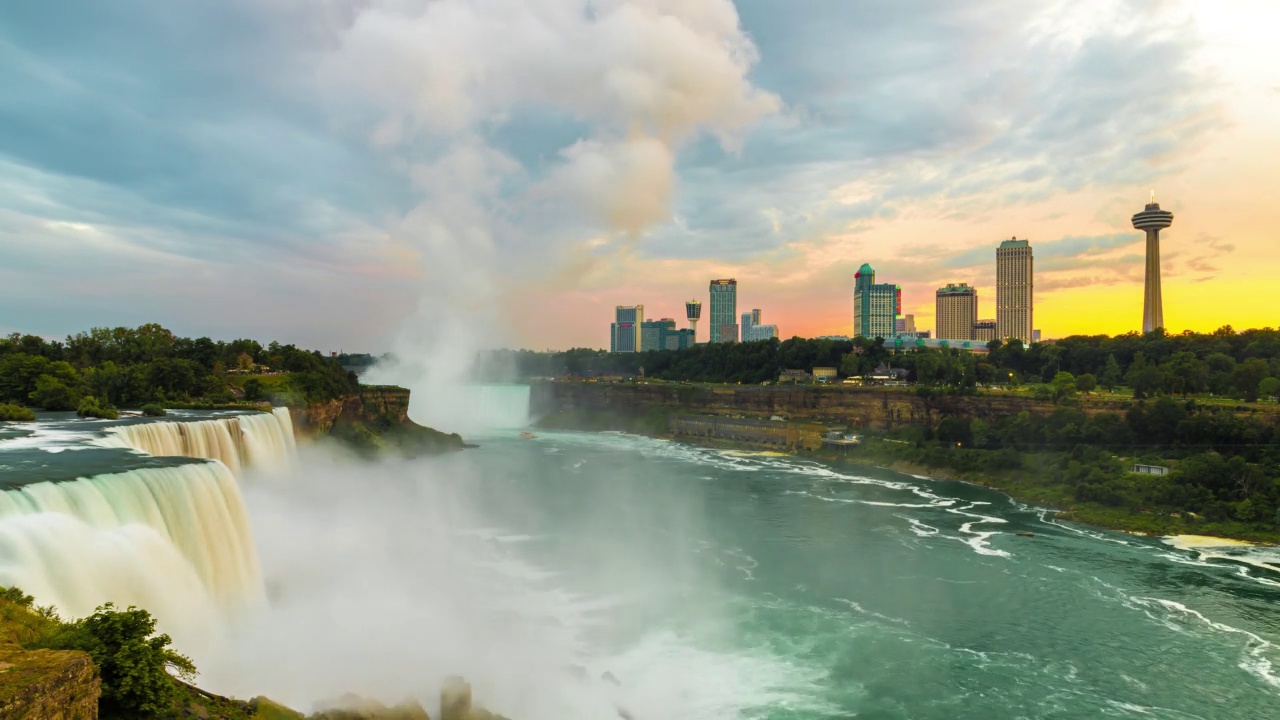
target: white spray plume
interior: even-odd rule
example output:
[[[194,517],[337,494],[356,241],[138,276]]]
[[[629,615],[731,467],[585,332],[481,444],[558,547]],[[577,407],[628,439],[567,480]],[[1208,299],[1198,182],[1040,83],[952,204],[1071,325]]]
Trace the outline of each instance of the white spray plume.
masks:
[[[509,343],[509,313],[502,306],[518,301],[514,290],[549,276],[564,277],[551,264],[564,261],[566,250],[593,234],[636,236],[669,217],[678,150],[704,132],[734,152],[746,130],[781,107],[777,97],[754,87],[747,76],[758,56],[730,0],[376,0],[353,6],[338,48],[324,64],[324,76],[344,102],[355,96],[373,111],[352,120],[368,124],[370,142],[406,163],[422,202],[394,228],[395,239],[418,249],[423,288],[419,308],[403,329],[394,349],[402,364],[372,377],[422,388],[464,381],[477,349]],[[560,148],[549,171],[525,167],[487,139],[525,111],[567,120],[585,127],[584,135]],[[539,230],[531,218],[551,207],[565,211],[553,230]]]
[[[724,643],[696,637],[725,612],[717,581],[699,572],[694,555],[660,550],[655,537],[677,538],[685,551],[708,532],[696,485],[664,490],[643,474],[655,467],[634,465],[613,472],[614,483],[591,483],[572,499],[581,509],[569,518],[555,514],[557,488],[552,475],[531,484],[525,455],[481,457],[468,453],[416,462],[360,463],[312,448],[290,482],[246,482],[245,495],[252,514],[271,606],[223,634],[224,648],[197,658],[205,687],[242,697],[263,694],[303,710],[349,692],[391,704],[415,696],[435,717],[434,701],[443,678],[460,673],[473,684],[478,702],[516,720],[610,720],[621,708],[636,720],[724,718],[774,703],[799,702],[813,675],[765,650],[725,650]],[[555,537],[518,534],[540,529],[554,529]]]

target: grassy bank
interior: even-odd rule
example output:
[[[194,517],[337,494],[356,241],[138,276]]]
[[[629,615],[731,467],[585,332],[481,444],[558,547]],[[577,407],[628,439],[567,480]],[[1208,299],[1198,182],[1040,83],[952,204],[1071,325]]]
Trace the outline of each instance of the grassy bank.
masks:
[[[920,446],[870,437],[847,452],[818,451],[812,455],[828,460],[876,465],[902,472],[943,479],[955,479],[991,488],[1006,493],[1018,501],[1056,510],[1059,518],[1112,529],[1156,535],[1206,535],[1280,545],[1280,531],[1260,524],[1228,520],[1211,520],[1169,505],[1141,505],[1116,495],[1117,505],[1079,499],[1080,483],[1071,483],[1070,469],[1081,464],[1071,453],[1025,453]],[[1168,483],[1167,478],[1130,474],[1123,480],[1132,485]]]

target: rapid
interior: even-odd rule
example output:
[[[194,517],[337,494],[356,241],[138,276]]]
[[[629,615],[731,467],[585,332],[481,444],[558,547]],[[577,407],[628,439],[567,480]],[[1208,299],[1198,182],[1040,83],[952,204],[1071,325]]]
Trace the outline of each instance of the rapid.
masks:
[[[347,690],[393,702],[411,694],[428,701],[444,675],[465,674],[487,706],[517,720],[617,717],[650,718],[1270,718],[1280,697],[1280,577],[1268,567],[1266,551],[1200,552],[1149,538],[1076,527],[990,490],[852,465],[841,466],[761,453],[722,451],[614,433],[544,433],[522,440],[517,432],[527,421],[527,391],[483,389],[467,422],[487,429],[478,448],[429,459],[360,463],[324,445],[295,449],[287,414],[115,426],[57,419],[0,438],[0,584],[17,584],[66,614],[81,615],[107,599],[149,608],[200,668],[202,686],[245,697],[262,693],[302,709]]]

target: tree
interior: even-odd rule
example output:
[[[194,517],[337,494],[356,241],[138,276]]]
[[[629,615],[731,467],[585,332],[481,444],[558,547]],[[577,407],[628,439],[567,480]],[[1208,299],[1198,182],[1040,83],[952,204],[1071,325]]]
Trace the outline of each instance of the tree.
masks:
[[[1156,365],[1147,363],[1143,352],[1137,352],[1126,376],[1126,381],[1133,389],[1135,398],[1145,398],[1158,388],[1160,378],[1160,374]]]
[[[1280,380],[1275,377],[1268,377],[1261,381],[1258,386],[1258,392],[1260,397],[1270,398],[1274,399],[1280,396]]]
[[[1122,383],[1122,372],[1114,354],[1109,354],[1099,382],[1102,386],[1110,392]]]
[[[1257,401],[1260,383],[1269,375],[1270,369],[1266,361],[1259,358],[1250,358],[1237,366],[1233,376],[1233,385],[1246,401],[1252,402]]]
[[[116,610],[114,604],[108,603],[97,608],[94,614],[75,623],[40,644],[47,648],[82,650],[91,656],[102,680],[102,692],[99,702],[99,716],[104,720],[133,720],[140,717],[154,717],[170,710],[180,691],[169,671],[188,681],[194,679],[196,668],[190,659],[170,648],[171,638],[164,634],[155,635],[155,619],[146,611],[131,606],[126,610]]]
[[[1077,377],[1075,382],[1077,390],[1087,393],[1092,392],[1097,386],[1098,382],[1094,375],[1087,373]]]
[[[1071,373],[1065,371],[1061,371],[1056,373],[1051,383],[1054,399],[1061,400],[1068,398],[1076,392],[1077,388],[1076,379]]]
[[[245,400],[254,401],[262,399],[264,391],[263,383],[257,378],[248,378],[243,387]]]
[[[36,388],[30,395],[31,402],[35,405],[49,411],[68,411],[76,409],[80,400],[80,394],[78,390],[69,386],[61,380],[50,375],[42,375],[36,382]]]

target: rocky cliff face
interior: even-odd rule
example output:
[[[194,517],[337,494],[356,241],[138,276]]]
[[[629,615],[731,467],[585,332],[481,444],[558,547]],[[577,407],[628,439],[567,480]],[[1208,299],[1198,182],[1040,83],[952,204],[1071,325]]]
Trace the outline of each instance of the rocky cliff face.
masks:
[[[0,718],[7,720],[96,720],[98,716],[98,700],[101,690],[90,655],[79,651],[23,650],[15,646],[0,649]]]
[[[297,435],[305,438],[328,437],[343,443],[360,454],[373,456],[390,449],[406,456],[431,455],[464,448],[465,444],[458,434],[447,434],[415,423],[408,417],[410,390],[391,386],[361,386],[359,393],[322,403],[312,403],[291,413]]]
[[[328,434],[339,421],[388,425],[409,423],[408,414],[410,395],[409,389],[387,386],[364,386],[359,393],[324,403],[313,403],[292,412],[296,431],[301,435],[310,436]]]
[[[603,411],[640,415],[657,409],[675,411],[718,414],[729,413],[762,417],[780,414],[795,420],[837,421],[861,428],[888,429],[910,425],[930,425],[947,416],[990,419],[1026,412],[1048,414],[1056,407],[1051,404],[1013,396],[923,397],[908,390],[876,388],[796,386],[718,386],[663,384],[621,384],[551,381],[533,384],[530,407],[536,416],[568,411]],[[1119,408],[1084,406],[1087,413],[1118,412]]]

